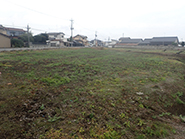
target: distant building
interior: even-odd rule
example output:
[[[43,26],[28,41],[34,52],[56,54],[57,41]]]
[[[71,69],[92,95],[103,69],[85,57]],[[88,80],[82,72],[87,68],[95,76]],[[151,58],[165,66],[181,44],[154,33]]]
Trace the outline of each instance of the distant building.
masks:
[[[123,40],[123,42],[131,39],[129,38],[131,37],[121,37],[120,39],[119,37],[119,42],[122,42]]]
[[[123,46],[121,45],[125,46],[123,45],[128,46],[133,46],[137,45],[142,42],[144,41],[141,39],[132,39],[129,37],[123,37],[121,38],[120,38],[118,43],[115,45],[118,45]]]
[[[152,39],[144,39],[144,41],[139,43],[139,45],[150,45],[150,43]]]
[[[95,46],[103,46],[104,43],[102,43],[104,42],[98,39],[94,40],[96,39],[92,40],[91,39],[90,43]]]
[[[7,35],[15,37],[17,37],[21,35],[25,34],[26,31],[22,30],[24,29],[14,28],[6,28]]]
[[[75,36],[74,35],[73,40],[84,45],[85,46],[89,45],[88,44],[87,36],[81,35],[80,36],[79,34]]]
[[[52,46],[57,47],[61,47],[65,45],[66,42],[67,44],[67,39],[65,38],[64,37],[65,34],[62,32],[52,32],[48,33],[48,36],[49,40],[47,40],[47,44],[52,47]]]
[[[150,45],[163,45],[167,46],[168,45],[172,45],[179,44],[179,42],[178,37],[153,37],[151,41],[150,40]]]
[[[47,34],[49,35],[48,36],[49,40],[55,40],[60,39],[58,40],[63,40],[65,34],[62,32],[52,32]]]
[[[24,33],[27,32],[22,29],[18,28],[14,28],[4,27],[1,25],[0,26],[0,33],[6,34],[6,35],[14,37],[17,37],[23,34],[26,34]]]
[[[111,41],[106,41],[104,46],[107,47],[112,48],[116,47],[114,46],[119,42],[117,40],[111,39]]]
[[[138,44],[141,45],[147,45],[158,46],[162,45],[166,46],[171,45],[175,45],[179,44],[179,42],[178,37],[154,37],[151,39],[146,39],[142,42]]]
[[[2,33],[0,33],[0,48],[10,48],[11,47],[11,43],[10,38],[9,36]]]

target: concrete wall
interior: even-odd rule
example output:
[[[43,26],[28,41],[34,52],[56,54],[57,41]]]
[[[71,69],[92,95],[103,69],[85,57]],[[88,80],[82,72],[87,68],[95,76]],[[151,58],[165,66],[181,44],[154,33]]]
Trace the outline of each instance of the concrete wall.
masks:
[[[1,34],[0,35],[0,48],[10,48],[11,47],[11,43],[10,38],[5,36]]]
[[[32,44],[31,43],[30,48],[49,48],[56,47],[60,48],[61,47],[66,47],[64,45],[54,46],[46,45]]]
[[[32,44],[31,43],[30,48],[37,48],[50,47],[49,45],[42,45],[36,44]]]
[[[145,49],[159,49],[164,50],[162,49],[175,50],[179,50],[177,49],[181,50],[185,50],[185,47],[173,46],[122,46],[116,45],[115,48],[132,48]]]

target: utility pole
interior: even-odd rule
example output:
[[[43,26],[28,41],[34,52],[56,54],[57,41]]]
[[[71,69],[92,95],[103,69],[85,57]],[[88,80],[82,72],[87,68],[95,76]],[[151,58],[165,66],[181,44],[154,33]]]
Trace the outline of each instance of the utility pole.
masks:
[[[97,35],[97,31],[95,31],[95,46],[97,46],[97,43],[96,39]]]
[[[73,46],[73,29],[74,31],[73,24],[73,20],[71,18],[70,22],[71,20],[71,29],[70,27],[71,31],[71,37],[70,41],[72,42],[71,46]]]
[[[30,44],[29,31],[30,28],[28,24],[27,26],[27,31],[28,43],[28,47],[30,46],[29,43]]]

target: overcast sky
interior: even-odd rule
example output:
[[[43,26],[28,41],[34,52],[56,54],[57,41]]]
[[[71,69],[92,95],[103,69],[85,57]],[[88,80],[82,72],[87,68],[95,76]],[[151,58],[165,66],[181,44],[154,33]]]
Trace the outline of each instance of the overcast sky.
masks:
[[[26,30],[27,23],[31,28],[31,30],[34,35],[43,32],[62,32],[66,34],[66,38],[70,36],[70,20],[73,19],[74,21],[74,35],[79,34],[88,36],[88,40],[94,39],[95,31],[97,31],[97,38],[103,40],[107,40],[110,36],[110,39],[118,39],[123,36],[127,37],[136,38],[145,38],[165,36],[178,36],[180,41],[185,39],[185,0],[53,0],[49,1],[43,0],[32,0],[28,1],[22,0],[0,0],[0,23],[4,26],[17,27],[22,28]]]

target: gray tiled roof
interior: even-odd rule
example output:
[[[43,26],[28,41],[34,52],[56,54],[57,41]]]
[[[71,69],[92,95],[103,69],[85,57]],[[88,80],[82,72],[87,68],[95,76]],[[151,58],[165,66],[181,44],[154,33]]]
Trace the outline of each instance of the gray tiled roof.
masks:
[[[153,37],[151,41],[152,42],[175,42],[177,40],[178,42],[178,37]]]
[[[50,35],[57,35],[61,34],[66,35],[62,32],[51,32],[47,34]]]
[[[150,43],[152,39],[144,39],[144,41],[139,44],[150,44]]]
[[[119,38],[119,40],[131,39],[129,38],[131,37],[123,37]]]
[[[121,40],[121,43],[139,43],[143,41],[142,39],[125,39]]]

